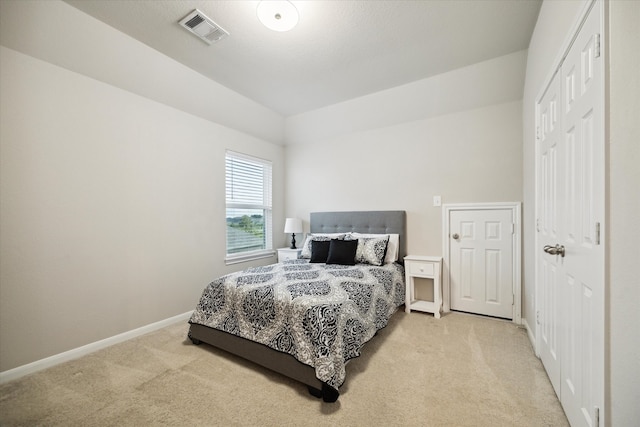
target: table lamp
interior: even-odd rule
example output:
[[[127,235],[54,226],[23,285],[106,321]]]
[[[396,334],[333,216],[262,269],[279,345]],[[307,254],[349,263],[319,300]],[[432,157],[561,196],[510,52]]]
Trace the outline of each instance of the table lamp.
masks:
[[[292,235],[291,244],[290,249],[296,249],[295,233],[302,233],[303,229],[302,224],[302,220],[297,218],[286,218],[284,230],[285,233],[291,233]]]

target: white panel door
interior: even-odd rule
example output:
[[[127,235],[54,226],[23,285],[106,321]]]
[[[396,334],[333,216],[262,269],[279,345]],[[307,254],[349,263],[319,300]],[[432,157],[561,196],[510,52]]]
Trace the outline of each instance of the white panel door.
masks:
[[[600,37],[602,33],[602,3],[597,1],[587,16],[556,75],[538,104],[537,191],[537,239],[538,339],[538,351],[572,427],[598,425],[603,416],[604,392],[604,248],[601,242],[604,229],[604,109],[604,80]]]
[[[511,209],[481,209],[477,210],[451,210],[449,221],[450,239],[449,271],[451,302],[451,309],[509,319],[513,319],[514,287],[514,259],[513,236],[515,223]]]
[[[537,152],[538,182],[538,214],[538,247],[553,246],[559,241],[558,228],[563,219],[559,216],[562,212],[559,207],[563,198],[563,187],[558,185],[559,164],[563,163],[562,139],[564,135],[561,122],[562,104],[561,76],[557,73],[537,107],[538,115],[538,145]],[[538,319],[540,340],[539,351],[541,359],[556,393],[560,397],[560,330],[562,313],[560,306],[562,299],[558,292],[562,290],[559,283],[563,266],[559,264],[560,258],[543,252],[538,258],[538,284],[541,303],[539,309]]]
[[[600,243],[599,226],[603,222],[604,210],[604,148],[603,113],[604,107],[603,92],[602,57],[599,52],[600,22],[600,8],[597,4],[587,18],[561,68],[564,88],[563,113],[564,145],[564,160],[561,183],[565,193],[564,201],[565,218],[558,237],[565,250],[565,257],[559,260],[563,265],[562,285],[565,299],[566,334],[563,340],[561,378],[562,382],[560,399],[572,426],[592,426],[596,423],[594,419],[595,407],[601,407],[602,402],[598,394],[603,391],[604,341],[604,249]]]

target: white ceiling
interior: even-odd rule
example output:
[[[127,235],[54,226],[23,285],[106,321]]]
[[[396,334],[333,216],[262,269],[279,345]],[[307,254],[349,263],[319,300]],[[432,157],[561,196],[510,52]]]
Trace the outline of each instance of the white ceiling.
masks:
[[[293,1],[300,13],[300,21],[293,30],[283,33],[268,30],[256,18],[257,1],[151,0],[64,0],[68,3],[225,86],[285,116],[293,115],[404,84],[527,48],[542,0],[510,0],[336,1]],[[230,33],[230,37],[209,46],[179,26],[178,21],[196,7]]]

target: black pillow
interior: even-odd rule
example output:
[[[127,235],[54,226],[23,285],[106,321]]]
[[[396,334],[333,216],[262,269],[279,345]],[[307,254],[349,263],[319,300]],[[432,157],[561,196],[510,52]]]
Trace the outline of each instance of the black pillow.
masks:
[[[310,263],[326,263],[327,261],[329,250],[330,245],[330,241],[324,241],[314,240],[310,242],[312,246],[311,250],[311,254]]]
[[[358,243],[358,239],[354,240],[331,240],[330,242],[328,256],[326,263],[329,264],[355,265],[355,259]]]

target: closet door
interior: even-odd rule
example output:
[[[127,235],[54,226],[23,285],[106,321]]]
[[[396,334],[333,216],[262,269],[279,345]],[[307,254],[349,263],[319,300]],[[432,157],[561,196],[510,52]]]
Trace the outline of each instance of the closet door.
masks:
[[[560,229],[563,222],[562,212],[563,186],[559,184],[559,176],[563,162],[562,140],[564,136],[561,119],[562,111],[561,75],[556,74],[542,99],[538,104],[538,145],[537,149],[538,181],[537,185],[538,191],[538,248],[554,247],[559,240]],[[561,257],[540,251],[537,258],[539,303],[538,324],[540,340],[539,351],[541,359],[556,393],[560,398],[560,366],[561,322],[563,298],[560,294],[562,290],[560,283],[563,266]]]
[[[604,250],[601,235],[604,231],[604,134],[603,57],[600,51],[601,24],[600,4],[596,4],[588,16],[562,67],[564,90],[563,114],[564,142],[564,162],[561,184],[564,188],[564,203],[565,220],[560,231],[559,241],[565,248],[562,281],[566,327],[563,341],[561,379],[561,401],[572,426],[591,426],[595,423],[603,389],[604,345]]]
[[[538,177],[536,193],[537,209],[537,240],[538,252],[536,256],[538,303],[538,351],[561,403],[572,426],[595,426],[603,419],[604,391],[604,184],[604,69],[602,49],[602,1],[595,1],[567,52],[564,61],[538,105],[538,132],[536,157]]]

